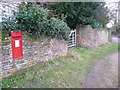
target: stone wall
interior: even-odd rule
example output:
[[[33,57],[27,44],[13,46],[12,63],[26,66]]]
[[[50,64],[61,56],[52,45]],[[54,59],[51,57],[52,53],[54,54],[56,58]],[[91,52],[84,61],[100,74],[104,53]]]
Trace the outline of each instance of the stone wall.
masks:
[[[109,39],[108,40],[109,37],[108,36],[109,34],[107,30],[105,29],[99,30],[101,29],[97,29],[97,31],[96,29],[94,33],[95,33],[94,37],[95,35],[95,42],[94,42],[96,47],[97,46],[98,46],[106,43],[110,41],[108,41]]]
[[[76,34],[77,39],[76,37],[77,41],[77,45],[78,45],[86,47],[93,47],[101,45],[106,43],[109,42],[110,33],[109,30],[105,29],[94,29],[90,27],[92,26],[86,25],[77,25],[76,28],[77,36]]]
[[[9,37],[9,40],[6,40],[7,45],[3,45],[2,48],[2,59],[0,61],[2,66],[0,68],[0,78],[1,78],[11,75],[13,73],[22,69],[28,68],[37,64],[40,64],[48,61],[53,60],[60,57],[68,55],[67,54],[67,46],[66,41],[62,40],[60,40],[53,38],[49,39],[51,38],[42,38],[35,40],[34,40],[30,38],[29,37],[29,36],[24,33],[23,34],[23,48],[24,58],[16,60],[13,61],[12,58],[12,52],[10,40],[11,40]]]

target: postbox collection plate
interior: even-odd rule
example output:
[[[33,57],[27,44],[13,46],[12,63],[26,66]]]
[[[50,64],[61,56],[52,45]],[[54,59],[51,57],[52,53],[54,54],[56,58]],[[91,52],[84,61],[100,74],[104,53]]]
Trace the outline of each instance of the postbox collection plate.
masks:
[[[20,59],[18,58],[23,58],[23,54],[22,41],[22,32],[12,32],[11,34],[11,38],[12,52],[12,56],[13,60]]]

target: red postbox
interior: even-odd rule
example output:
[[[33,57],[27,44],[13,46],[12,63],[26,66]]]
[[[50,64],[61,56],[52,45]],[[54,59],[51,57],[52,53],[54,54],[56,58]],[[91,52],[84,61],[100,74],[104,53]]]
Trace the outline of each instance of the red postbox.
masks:
[[[13,60],[21,58],[23,58],[23,54],[22,45],[22,32],[13,32],[11,33],[11,37],[12,51],[12,56]]]

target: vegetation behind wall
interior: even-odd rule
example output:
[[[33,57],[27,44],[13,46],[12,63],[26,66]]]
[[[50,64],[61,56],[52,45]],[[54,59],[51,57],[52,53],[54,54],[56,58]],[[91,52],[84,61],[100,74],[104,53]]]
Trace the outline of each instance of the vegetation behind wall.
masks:
[[[70,26],[68,27],[75,28],[77,24],[87,25],[91,25],[94,28],[100,28],[98,29],[104,28],[107,23],[108,23],[110,19],[108,15],[108,10],[106,6],[105,8],[105,2],[61,2],[57,3],[51,5],[50,3],[49,8],[55,11],[53,12],[55,13],[57,17],[65,17],[65,22]]]
[[[59,39],[65,39],[65,41],[68,37],[70,30],[70,29],[65,22],[61,20],[56,18],[52,18],[48,19],[48,16],[49,10],[45,9],[41,9],[36,6],[31,6],[29,7],[24,7],[19,10],[15,15],[8,18],[3,18],[2,26],[1,28],[5,30],[12,31],[21,31],[19,30],[25,31],[31,36],[37,38],[39,38],[41,36],[46,36],[55,37]]]

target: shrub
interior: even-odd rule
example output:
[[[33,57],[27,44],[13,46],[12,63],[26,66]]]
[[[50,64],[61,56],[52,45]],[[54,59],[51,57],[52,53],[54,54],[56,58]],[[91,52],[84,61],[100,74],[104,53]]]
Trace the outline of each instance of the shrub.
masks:
[[[91,28],[98,29],[103,29],[104,28],[103,25],[100,24],[96,22],[91,25],[93,27]]]
[[[0,27],[1,29],[9,31],[14,30],[12,31],[19,29],[19,24],[15,22],[17,22],[16,19],[12,16],[8,18],[4,18],[1,20],[4,20],[0,23],[2,24]]]
[[[46,35],[50,36],[49,35],[53,37],[55,37],[59,39],[66,39],[64,40],[68,39],[69,34],[70,30],[70,29],[65,22],[59,19],[53,18],[49,20],[45,23],[46,31],[45,30],[46,34]]]
[[[19,10],[14,17],[12,17],[5,19],[4,20],[2,23],[3,27],[2,27],[3,29],[12,30],[21,30],[25,31],[30,35],[33,37],[38,38],[42,36],[46,36],[55,37],[59,39],[65,39],[65,41],[68,37],[69,31],[70,33],[70,28],[68,27],[66,23],[59,19],[53,18],[49,19],[47,18],[48,16],[49,10],[45,9],[47,10],[41,10],[40,8],[33,6],[35,7],[31,6],[33,7],[27,7],[27,8],[25,7]]]

